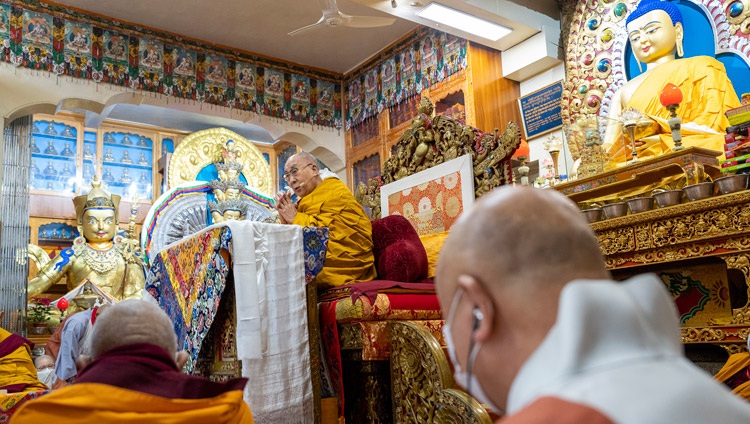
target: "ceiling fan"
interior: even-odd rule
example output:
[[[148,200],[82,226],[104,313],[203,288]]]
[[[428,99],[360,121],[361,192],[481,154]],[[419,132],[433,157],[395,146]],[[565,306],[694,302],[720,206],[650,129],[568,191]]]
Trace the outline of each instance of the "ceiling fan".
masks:
[[[345,26],[357,28],[367,28],[387,26],[391,25],[395,22],[395,18],[387,18],[371,16],[352,16],[342,13],[338,8],[336,0],[318,0],[322,10],[322,17],[315,23],[295,30],[288,33],[292,37],[308,31],[324,27],[334,28],[340,26]]]

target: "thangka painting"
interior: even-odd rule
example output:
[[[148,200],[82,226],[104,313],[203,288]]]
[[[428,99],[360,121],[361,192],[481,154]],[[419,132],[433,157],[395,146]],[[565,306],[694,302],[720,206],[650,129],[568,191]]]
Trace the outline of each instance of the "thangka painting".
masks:
[[[138,88],[153,91],[160,87],[163,80],[163,70],[164,48],[163,44],[146,39],[139,39],[138,71],[139,83]]]
[[[728,323],[732,318],[732,314],[726,265],[722,263],[708,264],[692,267],[688,270],[677,268],[660,271],[658,275],[667,287],[677,307],[681,325],[688,327],[696,327]]]
[[[449,75],[459,71],[461,69],[465,68],[466,64],[466,41],[450,34],[445,34],[445,42],[443,46],[443,58],[445,70],[445,73]]]
[[[337,92],[336,86],[333,82],[323,81],[318,81],[316,93],[316,104],[317,114],[315,123],[319,125],[333,125],[335,119],[337,115],[338,108],[335,104],[335,98],[339,96]]]
[[[449,230],[463,211],[470,207],[474,202],[474,181],[471,155],[466,155],[430,168],[381,187],[381,204],[382,216],[401,215],[408,219],[419,235],[432,234]]]
[[[411,45],[398,55],[400,62],[400,72],[399,72],[401,84],[401,98],[396,97],[399,103],[404,98],[409,98],[416,94],[416,78],[417,74],[416,63],[416,53]]]
[[[364,79],[364,97],[365,109],[368,116],[371,116],[381,111],[378,98],[379,94],[379,68],[375,68],[365,73]]]
[[[67,21],[65,22],[64,55],[66,67],[66,74],[79,78],[91,71],[92,61],[92,29],[91,25]]]
[[[235,107],[239,109],[248,111],[253,110],[253,108],[256,103],[256,66],[243,62],[236,62],[236,94]]]
[[[173,62],[171,81],[171,94],[176,97],[184,99],[196,99],[196,69],[197,55],[195,51],[179,47],[172,48],[170,57],[165,59]]]
[[[0,60],[3,60],[5,55],[6,45],[9,45],[10,14],[10,5],[0,4]]]
[[[348,111],[352,121],[359,122],[364,119],[363,108],[364,110],[364,97],[362,93],[362,82],[358,79],[354,79],[348,86],[348,95],[349,99],[348,106]]]
[[[53,63],[52,57],[53,51],[52,34],[53,36],[53,18],[46,14],[26,10],[23,14],[23,32],[22,36],[23,56],[23,64],[31,69],[52,71]]]
[[[393,57],[383,62],[381,69],[381,77],[382,97],[385,102],[385,106],[389,107],[395,104],[395,95],[397,87],[396,59]]]
[[[128,36],[113,31],[105,30],[103,33],[103,70],[103,82],[121,85],[125,83],[128,73],[128,49],[129,41]]]
[[[272,69],[265,69],[264,100],[263,106],[264,110],[264,114],[276,117],[283,117],[284,107],[284,74],[280,71]]]
[[[215,55],[206,55],[205,64],[206,73],[205,76],[205,101],[214,104],[224,105],[226,102],[227,78],[228,71],[226,57]]]
[[[417,89],[419,91],[430,86],[436,81],[437,75],[439,39],[436,34],[430,34],[422,39],[419,44],[419,67],[421,87],[419,85]]]
[[[291,119],[298,122],[307,122],[309,118],[310,108],[310,80],[308,77],[297,75],[292,75],[291,94]]]

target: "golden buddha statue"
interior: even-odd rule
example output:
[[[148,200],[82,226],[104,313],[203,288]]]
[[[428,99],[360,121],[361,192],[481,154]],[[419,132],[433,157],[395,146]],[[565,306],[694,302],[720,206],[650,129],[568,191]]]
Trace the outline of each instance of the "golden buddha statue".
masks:
[[[651,132],[636,145],[639,158],[654,156],[667,152],[674,146],[668,122],[671,113],[659,102],[659,94],[669,82],[675,85],[682,91],[684,100],[676,111],[682,119],[683,145],[707,148],[719,152],[723,151],[723,133],[729,124],[723,112],[740,105],[738,98],[722,64],[712,57],[704,56],[682,58],[684,37],[683,18],[677,6],[671,2],[659,0],[643,0],[626,20],[626,25],[629,41],[638,64],[645,63],[646,71],[627,82],[614,93],[608,116],[610,123],[607,127],[604,146],[615,163],[621,163],[631,158],[630,141],[624,140],[621,125],[615,121],[620,119],[623,110],[631,108],[636,109],[656,122]]]
[[[76,211],[80,236],[75,239],[73,246],[62,250],[58,256],[44,265],[36,277],[28,282],[28,296],[32,297],[46,291],[63,277],[67,278],[67,288],[71,291],[87,279],[118,300],[133,298],[141,298],[145,283],[145,271],[138,241],[117,235],[118,225],[118,211],[120,196],[109,194],[100,187],[101,182],[94,180],[88,194],[79,196],[73,199]]]

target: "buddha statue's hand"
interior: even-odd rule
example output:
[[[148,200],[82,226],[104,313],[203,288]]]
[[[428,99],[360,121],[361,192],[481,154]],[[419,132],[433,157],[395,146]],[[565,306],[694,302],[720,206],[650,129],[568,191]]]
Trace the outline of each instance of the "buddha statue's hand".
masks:
[[[118,246],[124,260],[129,264],[142,264],[143,262],[140,245],[136,239],[125,238]]]

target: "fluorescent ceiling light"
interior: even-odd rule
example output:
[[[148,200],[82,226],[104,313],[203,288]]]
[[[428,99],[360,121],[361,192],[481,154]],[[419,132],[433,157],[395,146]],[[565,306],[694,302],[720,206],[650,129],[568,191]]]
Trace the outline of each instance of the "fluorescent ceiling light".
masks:
[[[460,30],[492,41],[496,41],[512,32],[512,30],[508,28],[442,5],[437,3],[431,3],[415,15],[419,17],[452,27]]]

